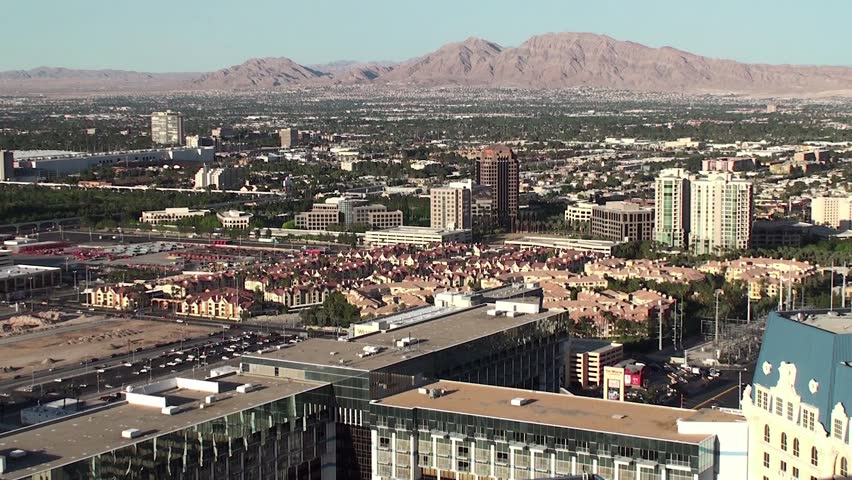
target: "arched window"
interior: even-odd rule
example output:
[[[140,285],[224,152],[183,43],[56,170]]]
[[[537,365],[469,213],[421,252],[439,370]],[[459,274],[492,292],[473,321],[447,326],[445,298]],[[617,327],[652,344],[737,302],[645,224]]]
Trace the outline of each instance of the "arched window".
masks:
[[[787,434],[784,432],[782,432],[781,437],[781,441],[780,446],[783,451],[787,451],[788,444],[787,439]]]
[[[818,452],[816,448],[817,447],[812,447],[811,454],[811,464],[814,466],[818,466],[819,459],[818,458]]]
[[[849,475],[848,470],[849,472],[848,465],[848,461],[846,457],[842,457],[840,461],[840,475],[845,477]]]
[[[770,443],[771,437],[770,432],[770,428],[768,424],[764,426],[764,440],[766,443]]]
[[[799,456],[800,448],[799,440],[796,437],[793,441],[793,455],[797,457]]]

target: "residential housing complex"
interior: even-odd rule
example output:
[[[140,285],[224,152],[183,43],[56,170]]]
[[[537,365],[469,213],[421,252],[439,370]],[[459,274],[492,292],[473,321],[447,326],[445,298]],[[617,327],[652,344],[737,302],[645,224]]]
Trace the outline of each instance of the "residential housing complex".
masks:
[[[698,176],[691,181],[690,221],[689,246],[697,254],[718,254],[731,251],[746,250],[750,247],[750,241],[754,209],[753,202],[753,184],[749,181],[733,177],[730,173],[712,173]]]

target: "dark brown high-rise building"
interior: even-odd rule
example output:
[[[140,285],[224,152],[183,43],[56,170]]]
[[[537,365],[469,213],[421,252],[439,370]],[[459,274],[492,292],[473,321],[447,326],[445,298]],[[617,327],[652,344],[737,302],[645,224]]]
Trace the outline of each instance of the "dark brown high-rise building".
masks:
[[[499,225],[505,227],[511,227],[518,214],[519,180],[519,164],[516,153],[506,145],[495,144],[482,148],[476,163],[476,181],[478,185],[489,187],[492,201],[492,211]]]

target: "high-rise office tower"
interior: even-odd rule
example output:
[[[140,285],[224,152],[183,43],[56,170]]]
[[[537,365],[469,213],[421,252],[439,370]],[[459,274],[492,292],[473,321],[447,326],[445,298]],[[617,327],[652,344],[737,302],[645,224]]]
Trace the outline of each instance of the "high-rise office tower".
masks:
[[[290,148],[298,144],[298,130],[293,128],[279,129],[280,143],[281,148]]]
[[[476,163],[476,181],[478,185],[489,187],[492,200],[492,210],[497,219],[498,224],[509,228],[517,217],[518,211],[519,183],[519,164],[516,153],[506,145],[495,144],[482,148]]]
[[[168,110],[164,112],[153,112],[151,115],[151,139],[153,143],[165,145],[179,145],[183,144],[185,135],[183,120],[183,115],[179,112],[175,112]]]
[[[712,173],[694,178],[690,186],[690,246],[696,254],[717,254],[734,250],[745,250],[750,246],[753,211],[753,186],[751,182],[734,177],[729,173]]]
[[[430,195],[431,223],[431,227],[449,230],[472,229],[471,202],[471,190],[466,188],[441,187],[431,189]]]
[[[655,214],[654,237],[655,241],[670,248],[683,249],[687,247],[688,236],[690,227],[690,179],[689,172],[680,168],[662,170],[656,180],[655,189]]]

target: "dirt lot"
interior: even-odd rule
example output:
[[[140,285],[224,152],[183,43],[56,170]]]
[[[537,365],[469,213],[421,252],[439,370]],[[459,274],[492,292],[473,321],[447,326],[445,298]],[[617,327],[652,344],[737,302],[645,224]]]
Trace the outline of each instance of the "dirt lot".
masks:
[[[70,328],[58,328],[54,331],[44,330],[30,334],[7,339],[0,348],[0,379],[10,378],[16,375],[24,376],[31,373],[33,367],[38,371],[73,364],[79,365],[81,361],[95,357],[107,362],[111,353],[126,353],[128,349],[145,348],[167,341],[202,336],[215,330],[208,327],[161,323],[139,320],[111,319],[107,320],[97,317],[89,321],[81,322],[77,319]]]

